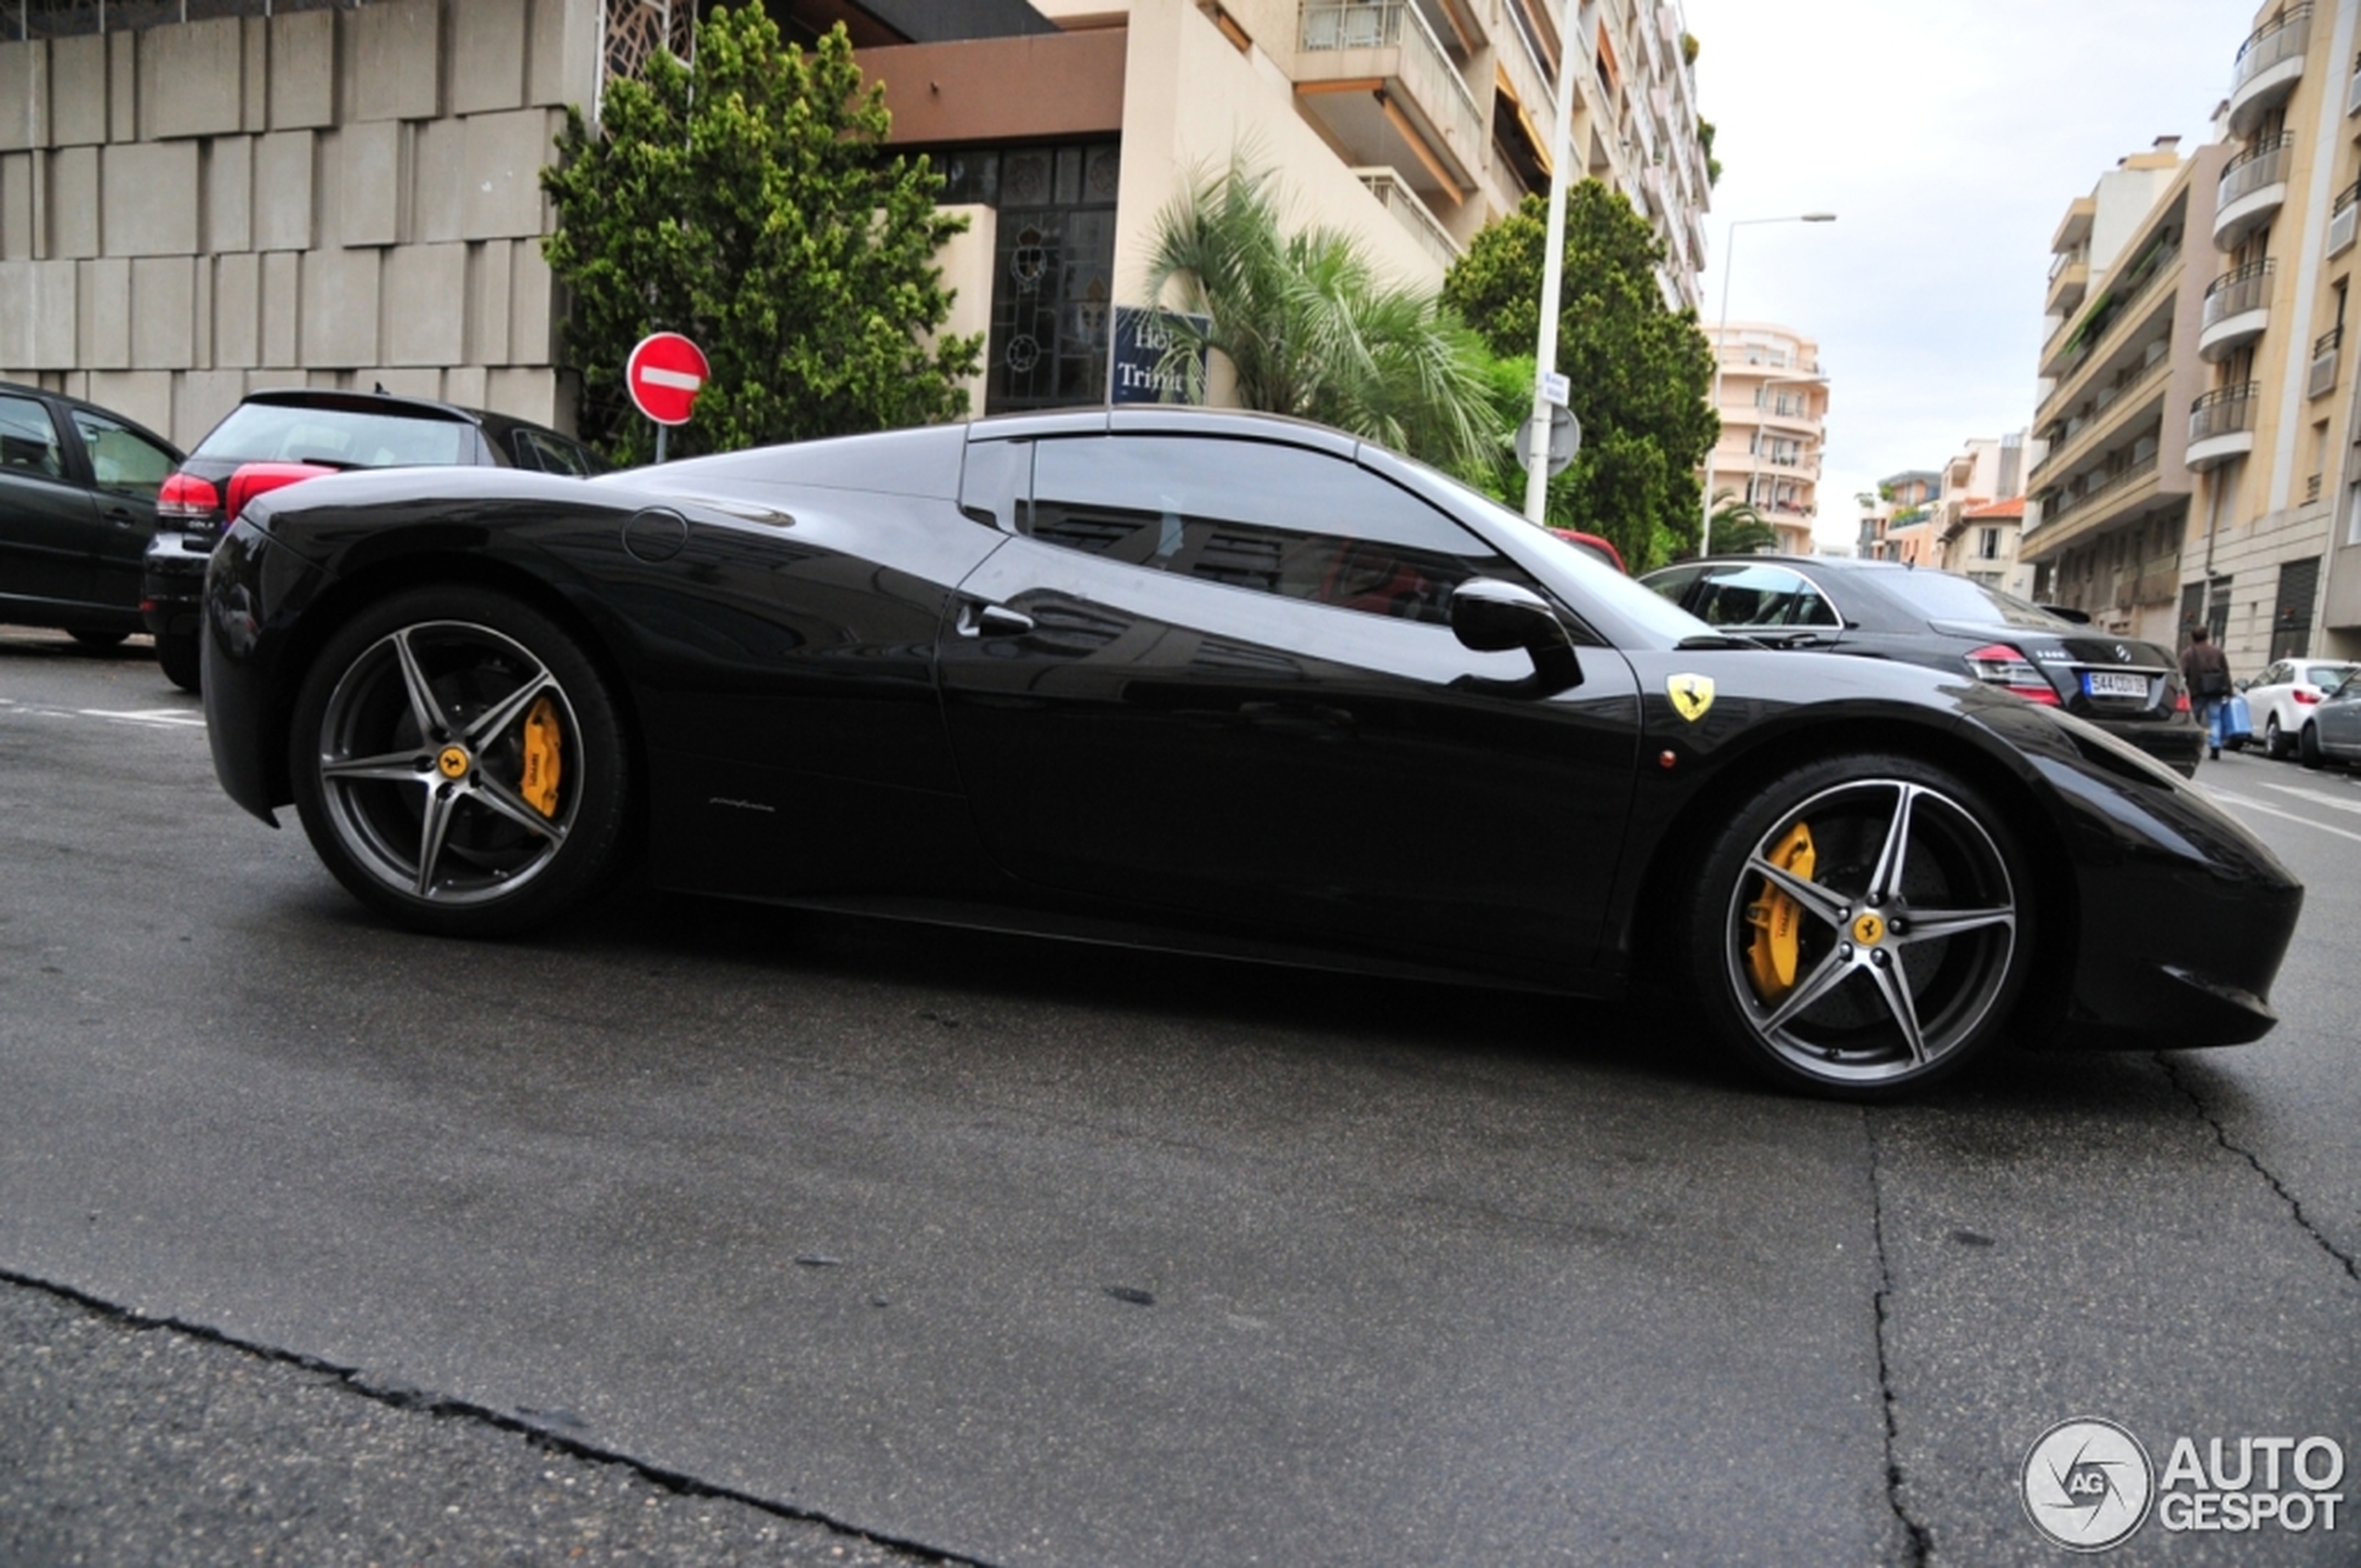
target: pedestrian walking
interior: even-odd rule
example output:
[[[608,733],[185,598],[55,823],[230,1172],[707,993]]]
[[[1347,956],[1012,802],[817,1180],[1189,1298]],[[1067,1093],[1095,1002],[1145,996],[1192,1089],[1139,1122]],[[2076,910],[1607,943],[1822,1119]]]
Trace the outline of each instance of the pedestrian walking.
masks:
[[[2180,659],[2181,673],[2198,719],[2207,728],[2210,758],[2219,759],[2223,742],[2222,720],[2224,706],[2233,691],[2226,654],[2211,641],[2209,627],[2200,624],[2192,628],[2190,644]]]

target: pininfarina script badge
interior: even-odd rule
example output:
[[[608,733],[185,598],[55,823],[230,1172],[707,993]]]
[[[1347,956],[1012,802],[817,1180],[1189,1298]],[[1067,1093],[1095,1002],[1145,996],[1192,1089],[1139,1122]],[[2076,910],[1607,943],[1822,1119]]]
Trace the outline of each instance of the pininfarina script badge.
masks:
[[[1685,720],[1695,722],[1702,718],[1714,701],[1715,684],[1711,678],[1694,674],[1674,674],[1668,679],[1667,690],[1674,707]]]

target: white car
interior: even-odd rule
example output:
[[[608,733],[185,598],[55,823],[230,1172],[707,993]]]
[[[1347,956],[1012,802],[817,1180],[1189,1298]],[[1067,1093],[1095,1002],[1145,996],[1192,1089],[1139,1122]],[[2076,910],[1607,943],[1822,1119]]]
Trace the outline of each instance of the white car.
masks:
[[[2245,686],[2253,728],[2270,758],[2284,758],[2293,754],[2306,720],[2326,692],[2333,689],[2361,665],[2346,661],[2299,658],[2275,661]]]

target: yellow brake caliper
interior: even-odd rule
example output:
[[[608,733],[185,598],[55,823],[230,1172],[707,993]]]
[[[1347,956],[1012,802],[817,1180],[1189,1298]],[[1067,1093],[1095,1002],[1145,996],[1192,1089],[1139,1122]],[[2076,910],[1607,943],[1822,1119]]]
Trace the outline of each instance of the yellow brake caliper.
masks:
[[[1747,953],[1748,971],[1758,998],[1765,1004],[1774,1003],[1794,986],[1799,961],[1800,904],[1766,876],[1759,901],[1747,907],[1747,921],[1755,929]],[[1773,864],[1808,881],[1813,877],[1816,854],[1808,825],[1799,822],[1766,857]]]
[[[546,817],[555,818],[562,761],[561,731],[554,703],[547,695],[534,702],[524,720],[522,743],[522,771],[520,792],[527,803]]]

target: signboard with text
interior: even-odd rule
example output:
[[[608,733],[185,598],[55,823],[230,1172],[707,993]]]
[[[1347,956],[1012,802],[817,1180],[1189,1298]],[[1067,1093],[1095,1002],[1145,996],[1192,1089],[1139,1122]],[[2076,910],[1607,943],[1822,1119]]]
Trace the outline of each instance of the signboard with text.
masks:
[[[1117,306],[1115,311],[1115,333],[1108,400],[1115,404],[1188,401],[1186,375],[1178,367],[1167,371],[1159,368],[1171,340],[1160,319],[1172,314],[1142,308]],[[1210,327],[1207,317],[1186,316],[1201,331]],[[1206,356],[1201,349],[1197,355],[1199,380],[1203,379]]]

